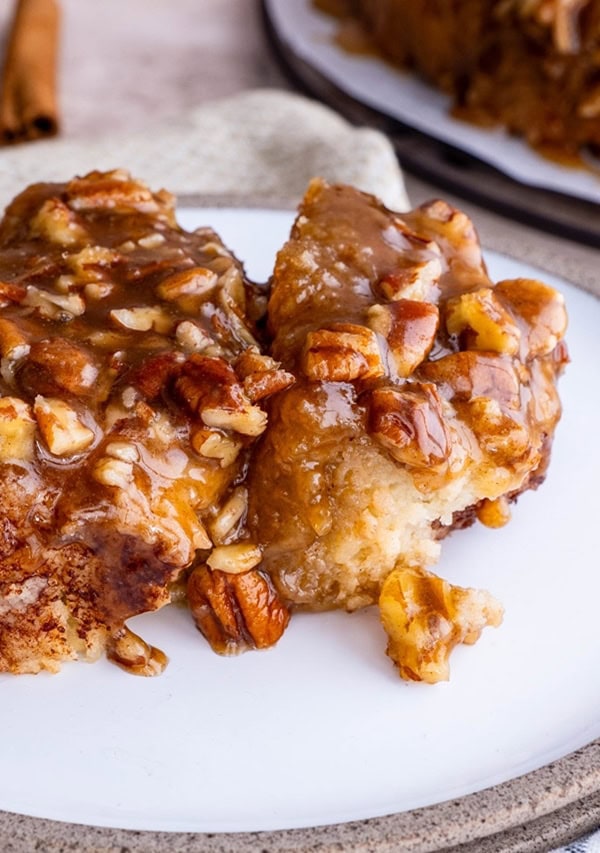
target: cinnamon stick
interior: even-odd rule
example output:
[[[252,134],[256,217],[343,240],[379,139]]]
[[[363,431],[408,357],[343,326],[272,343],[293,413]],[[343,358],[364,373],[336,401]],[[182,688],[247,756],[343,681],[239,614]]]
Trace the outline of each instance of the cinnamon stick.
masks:
[[[59,26],[59,10],[56,0],[18,0],[9,37],[0,93],[0,142],[9,143],[24,141],[55,134],[58,129],[58,114],[56,85]]]

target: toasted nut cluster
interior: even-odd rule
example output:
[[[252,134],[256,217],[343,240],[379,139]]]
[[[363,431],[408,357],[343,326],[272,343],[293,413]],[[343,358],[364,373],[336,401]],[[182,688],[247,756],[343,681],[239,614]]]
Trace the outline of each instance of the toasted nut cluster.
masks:
[[[261,572],[254,569],[240,574],[233,574],[200,566],[193,571],[188,581],[187,592],[189,603],[197,626],[215,651],[221,654],[235,654],[247,648],[267,648],[278,641],[288,624],[289,612],[275,591],[269,578]]]
[[[192,412],[199,415],[206,426],[232,430],[248,436],[258,436],[266,428],[266,414],[259,408],[251,404],[233,368],[224,359],[198,355],[192,355],[182,366],[180,375],[176,380],[174,386],[177,393]]]
[[[490,594],[484,591],[457,587],[431,573],[417,568],[402,567],[392,570],[383,585],[379,601],[381,618],[389,639],[387,653],[397,666],[402,677],[408,680],[435,683],[449,678],[449,655],[458,643],[475,644],[485,626],[497,626],[502,622],[503,609]]]

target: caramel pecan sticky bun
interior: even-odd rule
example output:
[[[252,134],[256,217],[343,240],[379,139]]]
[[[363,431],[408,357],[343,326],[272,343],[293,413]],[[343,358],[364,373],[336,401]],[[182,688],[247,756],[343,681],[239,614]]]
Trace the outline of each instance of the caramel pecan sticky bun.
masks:
[[[500,623],[502,608],[488,593],[453,587],[427,570],[438,559],[441,539],[454,527],[463,527],[476,518],[494,527],[508,519],[508,504],[523,490],[536,486],[543,477],[560,408],[555,382],[568,356],[562,338],[567,322],[562,296],[537,280],[522,279],[493,283],[488,276],[475,231],[467,216],[439,200],[402,215],[393,214],[367,194],[315,180],[309,187],[288,241],[277,257],[268,307],[273,355],[297,382],[269,400],[269,424],[254,452],[248,480],[250,530],[263,551],[263,564],[284,601],[306,609],[344,608],[350,610],[378,602],[389,639],[388,651],[404,678],[434,682],[447,677],[449,652],[457,642],[474,642],[484,626]]]
[[[103,651],[133,672],[149,675],[162,670],[167,658],[130,632],[124,622],[133,615],[159,608],[171,600],[191,566],[207,555],[217,570],[246,571],[246,589],[253,584],[277,598],[268,579],[255,570],[261,554],[242,534],[248,496],[243,481],[251,445],[265,428],[264,398],[293,381],[273,360],[260,354],[253,324],[261,300],[245,278],[240,264],[209,227],[187,233],[175,224],[173,198],[166,192],[155,193],[124,172],[94,173],[66,184],[32,185],[10,205],[0,226],[0,487],[2,491],[0,554],[0,671],[23,672],[57,669],[61,661],[79,656],[94,659]],[[283,631],[288,611],[279,605],[277,626]]]

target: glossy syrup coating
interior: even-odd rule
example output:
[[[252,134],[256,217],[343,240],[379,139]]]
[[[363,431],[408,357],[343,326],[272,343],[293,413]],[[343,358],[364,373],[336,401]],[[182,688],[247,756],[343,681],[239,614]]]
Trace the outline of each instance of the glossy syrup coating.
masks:
[[[387,210],[374,198],[351,188],[312,181],[288,241],[277,257],[268,309],[273,353],[296,378],[295,385],[272,398],[269,405],[269,424],[255,451],[249,474],[249,527],[263,551],[263,563],[284,599],[307,609],[356,608],[378,601],[386,577],[402,571],[423,572],[438,559],[441,539],[451,529],[473,521],[477,513],[494,525],[507,518],[505,502],[542,479],[560,410],[555,384],[567,358],[562,337],[567,323],[562,296],[544,284],[524,279],[496,285],[490,280],[473,226],[465,215],[438,200],[401,216]],[[424,625],[454,624],[452,614],[436,612],[421,613]],[[487,621],[478,618],[451,635],[472,640]],[[420,633],[419,648],[402,671],[415,673],[414,662],[434,636]],[[434,576],[423,574],[418,601],[453,601],[453,595],[423,597],[422,590]],[[484,608],[491,622],[498,624],[500,608],[490,597]],[[462,613],[481,612],[483,593],[477,593],[478,606],[463,608]],[[425,679],[445,678],[443,664]],[[427,659],[442,660],[438,652]]]
[[[292,380],[259,353],[252,320],[259,297],[244,276],[241,265],[209,227],[186,233],[175,222],[173,198],[166,192],[155,193],[120,170],[73,179],[69,183],[32,185],[10,205],[0,226],[0,481],[2,486],[0,592],[0,671],[27,672],[58,668],[60,661],[81,655],[93,659],[106,648],[114,661],[145,676],[162,670],[167,658],[130,633],[124,622],[137,613],[157,609],[171,600],[173,586],[199,557],[243,534],[246,495],[234,489],[245,473],[250,445],[265,427],[266,416],[258,400]]]

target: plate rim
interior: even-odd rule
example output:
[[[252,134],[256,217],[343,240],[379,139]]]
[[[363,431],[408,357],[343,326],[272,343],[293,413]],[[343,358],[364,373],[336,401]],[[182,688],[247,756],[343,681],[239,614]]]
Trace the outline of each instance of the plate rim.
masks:
[[[31,844],[33,839],[67,843],[83,853],[98,849],[97,845],[113,845],[137,851],[169,850],[214,853],[257,850],[300,851],[342,849],[352,851],[398,850],[416,853],[449,850],[460,844],[462,853],[518,850],[523,852],[538,850],[540,841],[547,841],[554,845],[565,843],[595,827],[600,820],[600,738],[568,755],[532,772],[478,792],[437,804],[382,817],[302,829],[233,833],[201,833],[129,830],[63,822],[0,811],[0,839],[6,841],[8,849],[30,850],[31,846],[13,847],[14,843]]]

